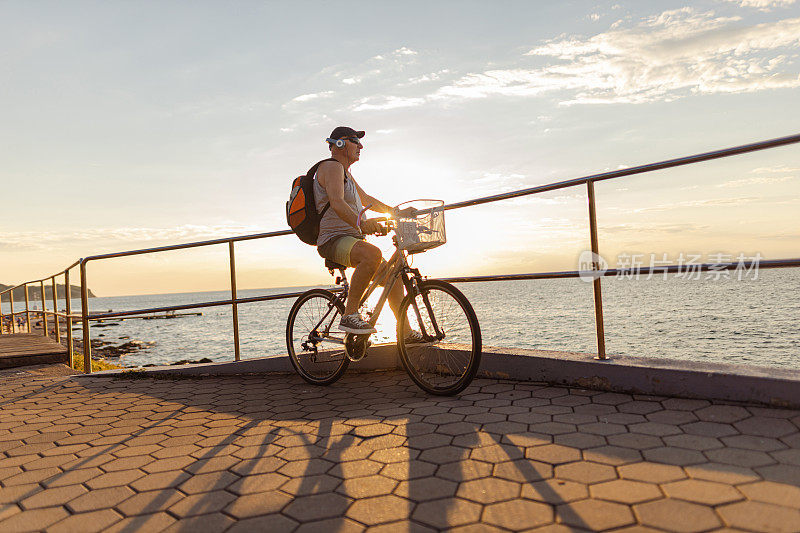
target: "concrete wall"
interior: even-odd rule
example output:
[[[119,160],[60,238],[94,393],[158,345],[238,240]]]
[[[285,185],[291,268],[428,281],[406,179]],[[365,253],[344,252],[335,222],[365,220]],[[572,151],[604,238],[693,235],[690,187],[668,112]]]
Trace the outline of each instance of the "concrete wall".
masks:
[[[618,392],[727,401],[755,403],[781,407],[800,408],[800,374],[796,370],[646,358],[616,356],[604,361],[595,360],[592,354],[488,347],[483,352],[479,376],[513,380],[545,382],[573,387]],[[294,371],[287,355],[244,360],[239,362],[222,362],[192,365],[153,367],[146,369],[147,372],[176,376],[190,376]],[[373,346],[364,360],[350,365],[349,371],[370,371],[402,368],[394,344]],[[115,376],[125,371],[107,371],[93,375]]]

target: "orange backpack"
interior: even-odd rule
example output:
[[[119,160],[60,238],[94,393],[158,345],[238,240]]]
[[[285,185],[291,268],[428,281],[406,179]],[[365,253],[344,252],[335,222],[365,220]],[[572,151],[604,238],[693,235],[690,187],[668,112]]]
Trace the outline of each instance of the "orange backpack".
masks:
[[[315,173],[322,162],[329,161],[336,161],[336,159],[328,158],[315,164],[307,173],[296,178],[293,182],[289,200],[286,204],[287,223],[295,234],[305,243],[315,246],[319,233],[319,225],[323,216],[330,206],[328,202],[320,213],[317,212],[313,186]]]

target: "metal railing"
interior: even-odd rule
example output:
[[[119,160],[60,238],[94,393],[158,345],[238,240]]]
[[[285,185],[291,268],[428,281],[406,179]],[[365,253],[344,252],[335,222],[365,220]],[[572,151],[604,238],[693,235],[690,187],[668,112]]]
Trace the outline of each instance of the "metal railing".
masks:
[[[90,321],[95,320],[160,312],[230,305],[232,309],[234,341],[234,359],[240,360],[238,310],[240,304],[298,297],[301,293],[295,292],[245,298],[238,298],[237,293],[234,243],[244,241],[291,235],[290,229],[271,232],[90,256],[83,258],[63,271],[42,280],[24,283],[26,295],[26,312],[15,313],[13,309],[13,293],[11,293],[11,316],[26,313],[30,326],[27,286],[32,283],[40,283],[42,288],[43,317],[47,316],[44,299],[44,280],[53,280],[53,311],[48,313],[55,317],[56,336],[59,341],[58,318],[63,317],[67,319],[68,342],[71,364],[73,348],[71,329],[72,319],[81,319],[82,325],[84,371],[91,374],[91,350]],[[89,262],[116,258],[217,245],[228,244],[231,299],[116,312],[90,313],[88,307],[88,287],[86,267]],[[598,360],[606,360],[601,283],[601,277],[624,274],[625,270],[615,269],[603,270],[597,260],[599,253],[594,182],[634,175],[793,144],[800,143],[800,134],[760,142],[637,166],[455,203],[445,205],[446,210],[457,209],[531,195],[586,184],[591,249],[594,258],[591,271],[570,271],[501,275],[451,277],[442,279],[455,283],[566,278],[592,276]],[[77,265],[80,269],[81,311],[79,315],[72,315],[70,303],[69,271]],[[742,267],[742,263],[692,264],[693,272],[731,270]],[[65,275],[66,313],[59,313],[57,308],[55,277]],[[800,267],[800,258],[760,261],[757,268],[775,268]],[[637,268],[638,273],[679,273],[686,265],[668,265],[648,268]],[[47,335],[47,319],[43,321],[45,335]],[[0,304],[3,295],[14,288],[0,292]],[[752,269],[753,263],[744,265]],[[0,324],[4,317],[0,313]]]
[[[70,360],[70,366],[73,366],[72,353],[73,340],[72,327],[72,319],[76,317],[72,316],[71,301],[70,271],[80,264],[80,260],[72,264],[62,271],[42,279],[30,281],[8,288],[0,293],[0,334],[3,334],[6,327],[6,316],[10,319],[7,326],[10,333],[14,333],[16,328],[18,315],[25,315],[24,325],[27,333],[32,333],[31,316],[39,315],[41,322],[43,336],[49,337],[48,322],[51,317],[53,321],[53,332],[56,342],[61,342],[61,319],[65,320],[66,337]],[[41,311],[37,310],[31,310],[30,306],[29,285],[39,284],[40,294]],[[61,313],[58,309],[58,289],[57,280],[59,276],[64,276],[65,312]],[[14,290],[22,287],[25,303],[25,311],[14,312]],[[45,285],[45,281],[50,281],[53,310],[48,312]],[[6,314],[2,313],[2,303],[4,294],[8,294],[10,306],[10,313]]]

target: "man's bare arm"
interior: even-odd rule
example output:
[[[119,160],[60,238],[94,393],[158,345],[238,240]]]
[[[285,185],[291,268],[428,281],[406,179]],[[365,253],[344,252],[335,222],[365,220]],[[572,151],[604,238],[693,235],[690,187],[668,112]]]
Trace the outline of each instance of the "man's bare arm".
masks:
[[[358,214],[344,201],[344,172],[343,168],[340,164],[333,162],[326,162],[321,164],[318,169],[317,176],[320,183],[325,189],[329,198],[330,206],[341,219],[358,230],[357,225]]]

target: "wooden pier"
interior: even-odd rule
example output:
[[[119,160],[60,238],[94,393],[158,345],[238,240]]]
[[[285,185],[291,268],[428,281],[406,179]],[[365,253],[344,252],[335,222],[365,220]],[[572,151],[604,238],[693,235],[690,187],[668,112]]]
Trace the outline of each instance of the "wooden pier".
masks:
[[[67,348],[48,337],[34,333],[0,334],[0,369],[50,363],[68,363],[69,358]]]

